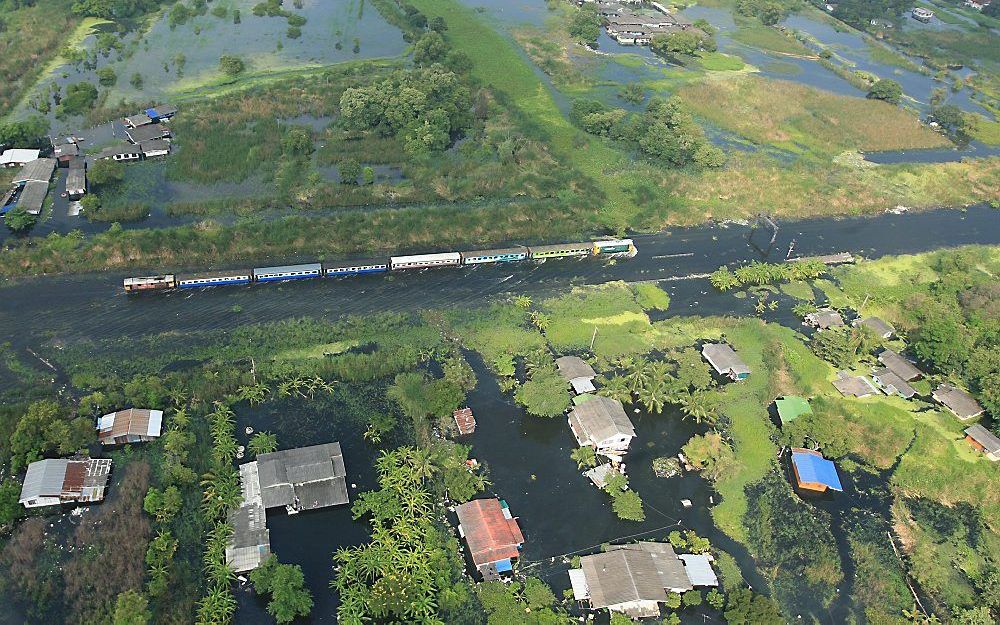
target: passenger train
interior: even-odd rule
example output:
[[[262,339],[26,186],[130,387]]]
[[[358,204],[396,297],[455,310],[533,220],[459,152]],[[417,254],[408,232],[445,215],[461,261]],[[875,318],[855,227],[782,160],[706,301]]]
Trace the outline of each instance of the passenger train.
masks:
[[[170,274],[124,278],[124,288],[127,293],[254,283],[330,277],[342,277],[402,270],[512,262],[565,257],[634,257],[638,251],[630,238],[589,242],[534,246],[518,246],[509,248],[461,252],[451,252],[391,257],[387,259],[371,259],[336,261],[211,272],[180,275]]]

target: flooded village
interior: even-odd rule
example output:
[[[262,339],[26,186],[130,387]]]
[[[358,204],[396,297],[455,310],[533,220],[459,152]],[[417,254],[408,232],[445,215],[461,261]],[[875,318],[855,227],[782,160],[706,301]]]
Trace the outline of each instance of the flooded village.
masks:
[[[636,0],[86,0],[0,1],[0,296],[0,624],[209,625],[291,623],[478,625],[662,624],[991,625],[1000,617],[1000,421],[997,284],[1000,262],[999,18],[989,2],[854,0],[707,0],[695,3]]]

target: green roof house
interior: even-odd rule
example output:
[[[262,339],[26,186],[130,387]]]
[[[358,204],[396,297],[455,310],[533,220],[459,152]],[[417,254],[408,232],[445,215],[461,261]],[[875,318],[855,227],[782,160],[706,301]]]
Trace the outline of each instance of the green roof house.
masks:
[[[782,425],[786,425],[804,414],[811,414],[812,412],[809,402],[804,398],[797,396],[786,396],[775,400],[778,414],[781,421]]]

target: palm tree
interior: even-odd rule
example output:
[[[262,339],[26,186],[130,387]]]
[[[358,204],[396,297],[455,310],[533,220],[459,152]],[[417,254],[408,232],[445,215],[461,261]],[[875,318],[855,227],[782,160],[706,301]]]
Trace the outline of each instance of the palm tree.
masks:
[[[530,315],[530,319],[532,323],[539,331],[544,332],[551,324],[551,320],[549,316],[539,311],[533,311]]]
[[[530,297],[524,295],[514,296],[513,300],[514,304],[519,308],[526,310],[531,307],[532,301]]]
[[[648,365],[648,360],[643,357],[638,357],[633,362],[631,367],[625,377],[629,386],[629,390],[633,393],[638,393],[642,387],[646,378],[646,369]]]
[[[640,403],[642,403],[648,412],[659,414],[661,413],[666,402],[667,396],[667,385],[663,379],[655,379],[650,381],[641,388],[637,396]]]
[[[256,456],[261,454],[274,452],[277,448],[277,440],[274,434],[267,432],[256,432],[248,444],[248,450]]]
[[[421,482],[425,481],[437,473],[439,467],[435,463],[434,458],[432,453],[421,448],[413,450],[408,459],[408,465],[412,468],[414,477]]]
[[[633,397],[627,378],[620,376],[614,376],[604,380],[598,393],[603,396],[616,400],[624,404],[629,404],[633,402]]]
[[[587,467],[594,467],[597,463],[596,453],[592,446],[583,446],[573,450],[571,453],[571,458],[576,461],[579,469],[583,469]]]
[[[695,419],[696,423],[700,424],[703,420],[713,422],[714,420],[713,412],[714,408],[710,399],[704,392],[697,391],[688,395],[684,399],[681,405],[681,410],[684,415]]]
[[[719,269],[712,273],[709,279],[712,285],[719,290],[724,292],[736,287],[739,286],[739,281],[733,273],[726,267],[722,265]]]

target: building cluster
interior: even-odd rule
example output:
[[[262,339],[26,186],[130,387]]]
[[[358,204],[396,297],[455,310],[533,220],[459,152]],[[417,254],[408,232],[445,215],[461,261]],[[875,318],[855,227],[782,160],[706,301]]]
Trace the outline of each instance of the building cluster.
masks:
[[[255,461],[242,464],[239,468],[242,496],[241,506],[230,513],[228,521],[234,530],[226,549],[226,563],[237,573],[247,572],[260,566],[271,554],[269,531],[266,525],[267,509],[284,508],[289,515],[349,503],[344,460],[339,441],[258,455]]]
[[[112,467],[112,459],[79,456],[71,458],[54,458],[35,461],[28,466],[18,502],[26,508],[32,508],[70,504],[86,504],[99,502],[104,499]],[[105,446],[151,441],[161,436],[163,411],[130,408],[104,415],[97,420],[96,428],[99,442]]]
[[[584,0],[595,5],[609,36],[621,45],[649,45],[653,37],[693,29],[692,23],[680,14],[669,11],[664,5],[657,2],[646,3],[640,0]]]
[[[165,123],[177,113],[177,107],[163,104],[148,108],[142,113],[124,118],[125,134],[128,142],[107,147],[98,154],[97,158],[118,161],[134,161],[168,155],[170,151],[170,143],[171,131]]]
[[[57,165],[56,158],[40,157],[40,151],[32,149],[8,149],[0,155],[0,166],[7,168],[19,167],[20,171],[14,177],[9,188],[0,197],[0,216],[18,207],[31,215],[39,215],[49,191],[50,182]]]
[[[671,544],[656,542],[640,542],[635,544],[609,545],[603,552],[580,557],[580,568],[568,570],[573,594],[576,600],[596,610],[603,609],[624,614],[634,619],[658,617],[661,603],[667,602],[667,593],[682,594],[692,590],[719,586],[718,579],[712,567],[713,557],[708,554],[676,554]]]

